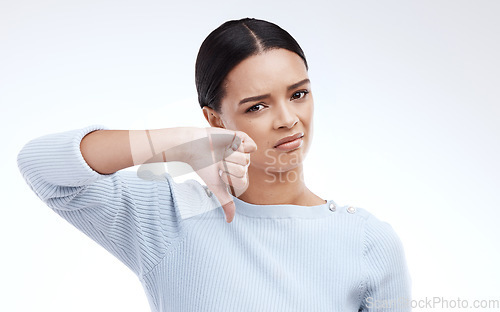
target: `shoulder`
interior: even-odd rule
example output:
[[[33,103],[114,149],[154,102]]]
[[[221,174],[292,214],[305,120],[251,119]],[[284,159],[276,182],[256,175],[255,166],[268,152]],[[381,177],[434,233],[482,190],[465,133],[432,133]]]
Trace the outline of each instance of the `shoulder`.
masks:
[[[364,219],[363,252],[364,258],[368,265],[378,269],[377,270],[393,271],[396,270],[405,271],[405,267],[406,263],[404,247],[399,236],[390,223],[380,219],[367,210],[356,206],[356,211],[359,217]]]
[[[400,302],[411,297],[411,278],[406,261],[405,251],[402,242],[394,229],[388,222],[381,220],[371,213],[366,210],[361,208],[357,208],[360,217],[364,219],[363,257],[365,278],[363,286],[365,292],[364,297],[364,304],[379,302]],[[408,307],[402,308],[397,311],[409,311]]]
[[[376,249],[380,252],[388,252],[403,253],[403,248],[402,243],[398,235],[390,223],[380,219],[367,209],[357,206],[347,205],[342,207],[343,213],[350,214],[354,217],[358,218],[362,221],[363,227],[363,238],[365,253],[372,251]]]

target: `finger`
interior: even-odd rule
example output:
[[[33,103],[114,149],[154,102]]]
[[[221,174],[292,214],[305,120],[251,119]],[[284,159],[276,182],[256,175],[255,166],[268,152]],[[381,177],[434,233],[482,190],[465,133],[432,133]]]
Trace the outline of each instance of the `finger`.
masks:
[[[211,148],[215,161],[218,161],[222,159],[226,156],[234,152],[238,149],[239,145],[241,145],[241,139],[236,136],[236,132],[231,132],[226,130],[226,133],[215,133],[210,135],[212,144]]]
[[[231,178],[242,178],[246,175],[248,167],[249,166],[244,165],[227,162],[218,168],[220,169],[224,172],[226,172],[231,175]]]
[[[257,146],[254,140],[244,132],[240,131],[236,131],[242,142],[243,147],[241,150],[239,149],[237,150],[245,153],[250,153],[255,151],[257,150]]]
[[[227,187],[224,183],[220,183],[220,184],[209,186],[210,189],[219,201],[223,209],[226,219],[226,223],[231,223],[234,218],[235,212],[235,205],[232,198],[227,189]]]
[[[248,165],[250,162],[250,154],[237,151],[232,151],[232,149],[227,149],[224,154],[223,161],[244,166]]]
[[[240,190],[245,189],[248,185],[248,176],[246,172],[240,177],[235,176],[226,171],[220,170],[219,173],[223,182],[229,186],[233,186],[235,190],[238,194]],[[236,196],[235,192],[234,194],[233,192],[233,196]]]
[[[231,223],[233,221],[235,214],[235,205],[233,201],[231,201],[223,205],[223,209],[225,213],[226,217],[226,221],[227,223]]]
[[[218,173],[219,168],[217,164],[212,165],[212,166],[200,169],[196,172],[203,180],[206,184],[209,190],[213,193],[214,197],[218,200],[224,211],[226,217],[226,221],[231,222],[234,217],[235,211],[235,206],[231,194],[229,193],[227,184],[223,181]],[[237,192],[232,195],[236,197]]]
[[[236,132],[234,132],[234,136],[232,140],[232,144],[231,146],[232,150],[236,151],[241,143],[242,141],[240,137],[238,137],[238,133]]]
[[[236,196],[236,192],[235,192],[233,184],[231,180],[231,176],[229,175],[227,175],[227,180],[225,183],[229,186],[229,190],[231,195]],[[219,176],[223,176],[223,172],[229,172],[227,163],[224,161],[222,162],[223,166],[223,169],[220,169],[219,172]]]

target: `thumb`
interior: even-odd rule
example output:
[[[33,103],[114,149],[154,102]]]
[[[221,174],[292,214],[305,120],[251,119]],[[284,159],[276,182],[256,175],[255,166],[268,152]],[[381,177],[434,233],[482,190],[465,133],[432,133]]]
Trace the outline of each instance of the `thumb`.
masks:
[[[236,208],[233,199],[228,190],[228,186],[222,182],[211,186],[210,188],[221,204],[224,211],[227,223],[231,223],[234,218]]]

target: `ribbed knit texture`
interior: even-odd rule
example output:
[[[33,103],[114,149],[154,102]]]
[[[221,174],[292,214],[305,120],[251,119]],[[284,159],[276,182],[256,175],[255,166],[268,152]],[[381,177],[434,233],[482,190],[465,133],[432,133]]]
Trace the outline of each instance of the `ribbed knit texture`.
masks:
[[[407,269],[403,246],[390,224],[381,221],[362,208],[337,205],[333,200],[319,206],[275,205],[253,205],[234,197],[237,212],[232,223],[226,223],[224,212],[216,197],[197,181],[192,179],[177,184],[167,172],[162,179],[148,180],[139,178],[135,172],[123,170],[107,175],[98,174],[84,160],[80,150],[81,139],[91,131],[108,128],[101,125],[93,125],[84,128],[47,135],[29,141],[18,154],[18,166],[27,183],[40,199],[58,214],[114,255],[137,275],[143,286],[153,312],[210,311],[411,311],[401,303],[411,299],[411,280]]]

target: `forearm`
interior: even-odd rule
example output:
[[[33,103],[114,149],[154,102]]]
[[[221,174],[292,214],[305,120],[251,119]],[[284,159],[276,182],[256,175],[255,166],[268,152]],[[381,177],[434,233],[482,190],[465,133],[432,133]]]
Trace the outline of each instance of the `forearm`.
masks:
[[[94,170],[102,174],[110,174],[125,168],[146,163],[170,161],[182,161],[186,162],[189,155],[188,151],[184,148],[175,148],[189,142],[202,137],[205,133],[203,128],[185,127],[168,128],[144,130],[99,130],[89,133],[81,140],[80,147],[83,157],[90,167]]]

